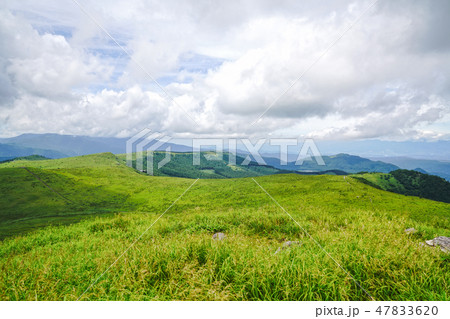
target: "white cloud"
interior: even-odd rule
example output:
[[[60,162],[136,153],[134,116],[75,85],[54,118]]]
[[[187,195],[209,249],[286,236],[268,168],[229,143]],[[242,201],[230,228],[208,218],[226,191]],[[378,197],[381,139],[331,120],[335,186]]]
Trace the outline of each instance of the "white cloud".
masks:
[[[50,98],[69,94],[72,90],[81,87],[87,87],[97,81],[104,80],[111,71],[94,56],[85,55],[83,51],[72,48],[63,36],[50,34],[40,34],[22,19],[15,17],[10,12],[0,12],[1,47],[6,49],[1,52],[3,65],[1,66],[11,85],[15,87],[23,95],[31,94]]]
[[[446,37],[447,23],[443,16],[447,2],[405,1],[376,5],[307,72],[299,79],[301,75],[348,26],[369,6],[370,2],[335,1],[332,6],[322,1],[301,2],[295,1],[253,1],[212,3],[208,1],[177,2],[161,1],[119,3],[103,2],[80,2],[126,49],[144,67],[145,73],[74,5],[69,8],[55,0],[40,2],[7,2],[1,12],[0,27],[0,106],[2,110],[0,135],[12,135],[27,132],[54,132],[106,136],[131,134],[145,127],[181,136],[192,134],[221,135],[252,135],[279,134],[312,136],[325,139],[391,138],[396,139],[423,138],[433,139],[448,136],[450,105],[450,43]],[[249,125],[293,83],[298,80],[254,127]],[[145,72],[158,79],[171,98],[153,83]],[[183,68],[185,56],[191,56],[189,69]],[[226,60],[220,67],[212,62]],[[201,55],[207,55],[207,60],[200,61]],[[187,111],[198,125],[188,118]]]

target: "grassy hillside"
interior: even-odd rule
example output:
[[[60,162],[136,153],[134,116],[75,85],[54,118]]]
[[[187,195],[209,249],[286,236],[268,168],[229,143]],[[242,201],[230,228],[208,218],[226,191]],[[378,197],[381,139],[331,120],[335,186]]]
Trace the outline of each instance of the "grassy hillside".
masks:
[[[181,183],[183,181],[169,178],[155,179],[149,179],[147,175],[138,174],[132,169],[123,165],[112,153],[104,153],[63,159],[32,161],[20,160],[0,164],[0,192],[6,196],[0,196],[0,207],[4,207],[0,213],[0,238],[41,227],[48,224],[71,223],[93,215],[126,211],[146,210],[157,211],[168,203],[164,198],[171,195],[171,185]],[[152,202],[152,208],[146,205],[148,201]],[[52,189],[48,188],[44,183],[48,184]],[[27,167],[29,172],[22,168]]]
[[[22,161],[20,160],[30,161],[46,160],[50,159],[44,156],[38,155],[29,155],[27,156],[17,157],[9,159],[3,160],[0,161],[0,163],[2,163],[14,161]]]
[[[367,184],[380,189],[397,193],[402,194],[405,192],[405,188],[395,177],[390,174],[386,173],[363,173],[359,174],[356,174],[352,177],[363,182],[367,181]]]
[[[450,183],[441,177],[420,173],[422,172],[407,170],[397,170],[387,174],[378,173],[362,174],[353,177],[365,181],[370,185],[389,191],[410,196],[416,196],[439,201],[450,203]]]
[[[4,236],[12,228],[17,230],[0,243],[0,300],[75,300],[127,249],[140,234],[149,229],[132,248],[90,289],[82,296],[82,300],[365,300],[369,297],[360,289],[336,265],[266,194],[251,178],[198,180],[186,194],[176,202],[164,216],[158,217],[195,181],[191,179],[143,175],[126,166],[111,153],[58,160],[10,162],[0,165],[1,218],[0,223]],[[449,300],[449,256],[439,250],[420,246],[420,242],[438,236],[450,236],[450,205],[413,197],[408,197],[376,189],[349,177],[325,175],[315,176],[285,174],[254,178],[258,183],[347,270],[376,300]],[[274,254],[285,240],[301,241],[301,245]],[[72,225],[42,227],[74,216],[81,222]],[[219,230],[228,235],[224,241],[211,240],[212,235]],[[404,229],[414,227],[419,231],[413,235],[406,235]],[[35,229],[32,233],[21,227],[24,223]],[[28,167],[30,172],[20,167]]]

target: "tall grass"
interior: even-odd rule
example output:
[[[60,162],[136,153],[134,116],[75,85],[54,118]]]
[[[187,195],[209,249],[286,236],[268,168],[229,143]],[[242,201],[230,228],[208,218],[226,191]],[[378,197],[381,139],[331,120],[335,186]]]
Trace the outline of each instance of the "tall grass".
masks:
[[[81,300],[369,300],[368,296],[250,179],[200,180],[83,296]],[[6,238],[0,244],[0,300],[75,300],[127,249],[190,184],[192,180],[139,175],[122,166],[99,165],[88,170],[76,167],[35,169],[79,205],[74,207],[62,202],[53,202],[54,196],[40,186],[18,171],[17,179],[9,179],[9,189],[2,183],[2,191],[13,201],[11,211],[2,212],[5,223],[24,208],[32,209],[34,213],[26,216],[30,222],[46,216],[46,212],[56,205],[60,218],[71,213],[89,211],[82,202],[90,203],[91,217],[73,225],[38,228],[33,232]],[[449,256],[438,249],[421,246],[421,242],[439,235],[450,236],[450,205],[381,191],[352,179],[332,176],[275,175],[256,179],[313,237],[316,241],[377,300],[449,300]],[[28,196],[35,195],[38,199],[21,201],[17,187],[25,188]],[[302,244],[276,252],[285,240],[298,241]],[[228,236],[222,241],[212,240],[212,234],[221,231]],[[10,178],[14,172],[0,170],[0,178]],[[403,230],[413,226],[419,232],[408,236]],[[110,215],[95,216],[106,211]]]

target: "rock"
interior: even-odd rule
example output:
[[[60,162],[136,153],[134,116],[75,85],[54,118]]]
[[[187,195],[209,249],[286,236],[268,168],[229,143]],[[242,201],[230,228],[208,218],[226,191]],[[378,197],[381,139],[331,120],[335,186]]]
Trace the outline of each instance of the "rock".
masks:
[[[293,245],[300,245],[300,242],[298,241],[287,241],[283,243],[282,246],[285,247],[289,247]]]
[[[405,233],[408,234],[413,234],[417,232],[418,231],[414,228],[409,228],[405,230]]]
[[[425,243],[430,246],[436,247],[440,247],[441,251],[449,253],[450,251],[450,237],[440,236],[433,239],[429,240],[428,239]]]
[[[435,244],[439,245],[441,250],[444,252],[450,253],[450,237],[447,237],[441,236],[434,239],[435,243]]]
[[[295,245],[300,245],[302,244],[298,241],[287,241],[283,243],[281,247],[279,247],[275,253],[276,254],[280,252],[280,251],[288,248]]]
[[[226,238],[226,235],[224,233],[220,232],[216,233],[212,236],[212,239],[221,241],[222,240]]]
[[[430,246],[435,246],[434,243],[434,241],[432,240],[429,240],[425,241],[426,244]]]

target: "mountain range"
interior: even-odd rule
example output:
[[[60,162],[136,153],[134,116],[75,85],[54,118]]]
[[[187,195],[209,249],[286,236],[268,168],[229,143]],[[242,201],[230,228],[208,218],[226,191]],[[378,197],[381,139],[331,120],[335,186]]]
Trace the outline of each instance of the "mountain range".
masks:
[[[338,155],[326,156],[322,156],[325,165],[319,165],[317,160],[313,158],[306,160],[305,159],[301,165],[296,164],[295,161],[289,162],[285,165],[281,165],[279,158],[269,157],[263,157],[268,165],[281,169],[305,172],[331,170],[341,170],[350,173],[355,173],[364,171],[369,172],[378,172],[387,173],[399,169],[399,167],[395,165],[379,161],[375,161],[357,156],[346,154],[336,154]]]
[[[51,134],[23,134],[17,137],[7,138],[0,138],[0,161],[31,155],[39,155],[51,158],[60,158],[106,152],[117,154],[126,154],[126,142],[129,138],[97,137]],[[369,158],[340,153],[336,155],[322,156],[326,166],[319,166],[315,160],[305,160],[302,165],[296,165],[294,161],[288,161],[287,165],[281,165],[279,158],[276,154],[264,153],[263,158],[267,165],[282,170],[291,170],[300,171],[304,173],[333,170],[344,171],[348,173],[356,173],[361,171],[386,173],[400,168],[414,170],[424,173],[435,174],[450,181],[450,161],[417,159],[406,157],[388,157],[380,150],[379,156],[373,156]],[[164,151],[167,146],[171,146],[171,152],[192,152],[192,147],[174,143],[166,143],[156,149]],[[359,142],[353,142],[360,147],[362,153],[366,153],[367,149]],[[343,150],[355,149],[357,155],[355,146],[350,147],[351,143],[346,143]],[[245,158],[248,153],[240,152],[239,155]],[[399,146],[392,141],[391,147]],[[439,145],[443,146],[447,141],[442,141]],[[293,154],[289,154],[288,158],[293,158]],[[374,143],[380,147],[381,143]]]

